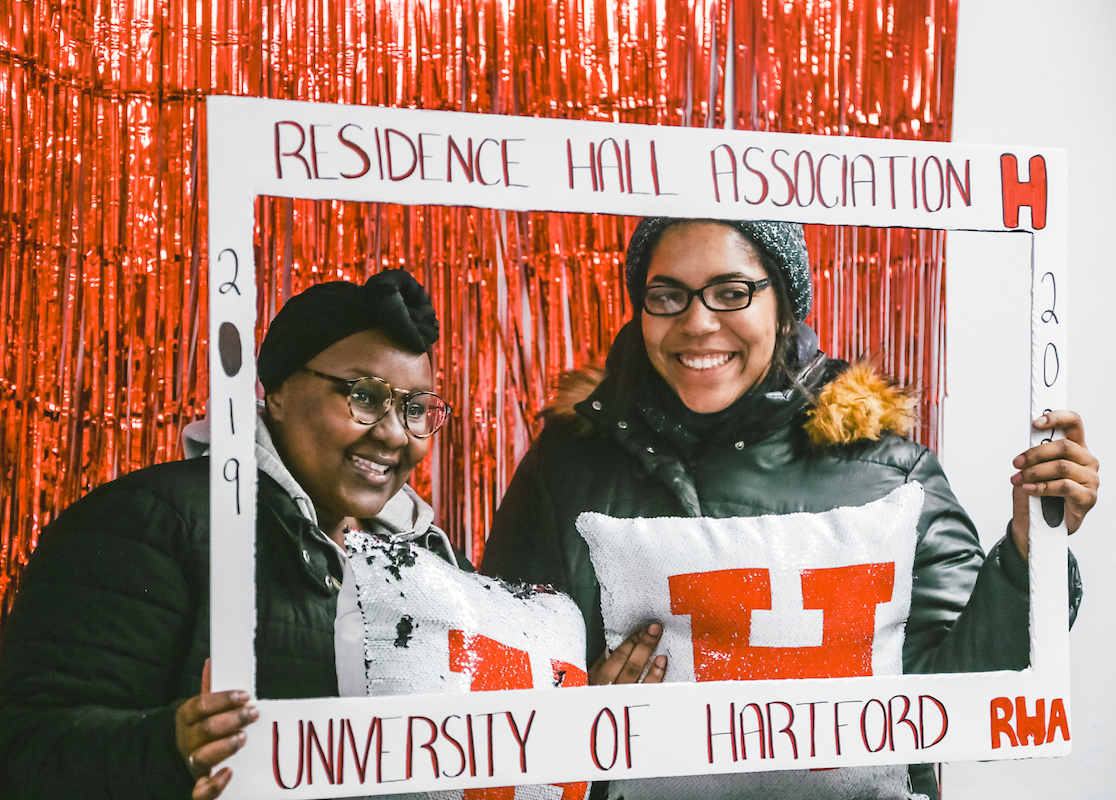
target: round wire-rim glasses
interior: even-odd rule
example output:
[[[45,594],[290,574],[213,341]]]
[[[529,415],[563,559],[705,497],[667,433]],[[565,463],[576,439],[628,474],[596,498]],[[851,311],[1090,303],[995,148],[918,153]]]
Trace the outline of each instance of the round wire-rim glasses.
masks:
[[[772,285],[772,278],[765,278],[757,281],[738,279],[713,282],[697,289],[691,289],[677,285],[655,285],[645,288],[642,297],[642,306],[645,311],[654,316],[675,316],[683,313],[689,308],[694,297],[697,296],[706,308],[714,312],[723,312],[741,310],[749,307],[756,292]],[[710,296],[706,292],[714,290]]]
[[[433,435],[443,426],[452,413],[452,407],[433,391],[408,391],[396,388],[382,378],[371,376],[352,379],[345,379],[304,367],[305,371],[318,377],[346,387],[348,391],[347,400],[351,417],[359,424],[371,426],[383,419],[396,404],[395,399],[398,395],[402,398],[400,418],[405,429],[416,438],[427,438]]]

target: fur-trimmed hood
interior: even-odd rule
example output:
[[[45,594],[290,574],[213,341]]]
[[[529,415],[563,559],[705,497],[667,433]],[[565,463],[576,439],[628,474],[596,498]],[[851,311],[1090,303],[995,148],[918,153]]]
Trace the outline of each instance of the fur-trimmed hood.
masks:
[[[852,365],[821,389],[810,408],[805,428],[813,445],[820,446],[851,443],[862,440],[877,440],[884,434],[907,436],[917,421],[916,399],[912,392],[900,387],[892,380],[880,374],[871,364],[860,362]]]
[[[869,440],[874,441],[887,434],[907,436],[917,422],[917,400],[913,393],[882,374],[869,362],[859,362],[849,366],[821,388],[809,406],[804,428],[813,444],[819,447]],[[581,432],[588,432],[593,425],[578,413],[576,406],[589,398],[609,374],[600,364],[591,364],[581,369],[567,373],[561,377],[554,393],[540,415],[549,423],[561,423]]]

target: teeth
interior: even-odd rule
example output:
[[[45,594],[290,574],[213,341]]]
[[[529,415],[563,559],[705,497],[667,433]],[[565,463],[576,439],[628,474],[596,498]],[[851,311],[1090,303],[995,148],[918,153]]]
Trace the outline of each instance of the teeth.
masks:
[[[388,472],[389,466],[353,455],[352,459],[355,465],[363,471],[377,475],[384,475]]]
[[[715,355],[708,355],[695,357],[687,356],[678,356],[683,365],[690,369],[703,370],[709,370],[723,365],[729,361],[732,357],[732,353],[723,353]]]

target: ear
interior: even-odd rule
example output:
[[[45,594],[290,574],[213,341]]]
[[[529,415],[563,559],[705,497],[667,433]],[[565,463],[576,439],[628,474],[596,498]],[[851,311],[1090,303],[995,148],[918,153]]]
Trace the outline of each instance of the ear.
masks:
[[[265,419],[278,422],[282,420],[284,407],[282,385],[279,389],[265,394],[264,401],[265,415]]]

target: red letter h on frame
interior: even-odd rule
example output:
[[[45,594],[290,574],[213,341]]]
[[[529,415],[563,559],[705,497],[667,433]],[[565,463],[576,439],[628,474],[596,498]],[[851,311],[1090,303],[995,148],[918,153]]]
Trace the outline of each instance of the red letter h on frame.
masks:
[[[1037,230],[1045,227],[1046,219],[1047,187],[1045,161],[1041,155],[1035,155],[1029,159],[1030,180],[1025,182],[1018,180],[1018,163],[1015,155],[1006,153],[1001,156],[1001,166],[1004,225],[1009,228],[1019,228],[1019,207],[1028,206],[1031,210],[1032,227]]]

